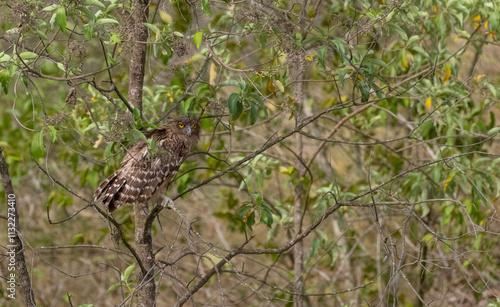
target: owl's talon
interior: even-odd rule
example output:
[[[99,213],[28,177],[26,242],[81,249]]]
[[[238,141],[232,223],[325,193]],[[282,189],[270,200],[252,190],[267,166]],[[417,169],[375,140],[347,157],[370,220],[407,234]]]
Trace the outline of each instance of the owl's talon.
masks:
[[[164,208],[167,208],[172,209],[174,205],[174,203],[170,198],[165,195],[162,195],[163,200],[162,201],[160,205]]]

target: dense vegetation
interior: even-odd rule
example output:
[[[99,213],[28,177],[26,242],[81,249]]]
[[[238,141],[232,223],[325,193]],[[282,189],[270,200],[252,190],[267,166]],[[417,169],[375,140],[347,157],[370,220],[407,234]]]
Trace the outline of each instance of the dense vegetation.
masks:
[[[498,132],[500,77],[497,63],[500,28],[500,5],[495,1],[368,1],[208,0],[178,1],[23,0],[14,2],[2,1],[0,16],[0,77],[1,93],[0,142],[16,195],[26,262],[37,306],[107,306],[152,304],[149,297],[159,306],[260,306],[383,306],[388,305],[429,306],[500,306],[499,243],[500,148]],[[176,203],[172,210],[153,209],[150,264],[137,240],[139,221],[132,205],[108,215],[90,202],[97,185],[117,168],[127,149],[172,115],[202,116],[202,136],[195,153],[184,163],[167,194]],[[21,286],[14,302],[2,286],[0,297],[1,306],[23,306]],[[2,219],[1,237],[6,238],[7,221]],[[4,278],[8,261],[5,256],[1,265]]]

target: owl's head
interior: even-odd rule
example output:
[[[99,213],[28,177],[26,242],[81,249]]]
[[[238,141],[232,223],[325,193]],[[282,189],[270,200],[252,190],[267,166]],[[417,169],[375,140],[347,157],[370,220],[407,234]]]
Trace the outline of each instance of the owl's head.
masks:
[[[185,116],[180,116],[182,117],[173,118],[168,121],[170,125],[172,130],[178,133],[184,134],[192,138],[198,138],[200,133],[200,123],[199,118],[195,117]]]

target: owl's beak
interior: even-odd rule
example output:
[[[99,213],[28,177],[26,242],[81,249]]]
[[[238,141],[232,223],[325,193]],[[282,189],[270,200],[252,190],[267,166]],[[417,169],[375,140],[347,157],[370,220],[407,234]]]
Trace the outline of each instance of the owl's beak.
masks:
[[[191,127],[192,126],[188,126],[186,129],[186,132],[188,136],[190,136],[192,132]]]

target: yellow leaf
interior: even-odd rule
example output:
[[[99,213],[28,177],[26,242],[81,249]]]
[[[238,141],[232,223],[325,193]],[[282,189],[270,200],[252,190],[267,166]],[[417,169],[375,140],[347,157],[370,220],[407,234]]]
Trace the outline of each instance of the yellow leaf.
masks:
[[[271,80],[270,79],[268,86],[269,91],[273,94],[274,94],[275,97],[277,97],[276,92],[275,86],[273,84]]]
[[[161,18],[162,22],[169,24],[173,23],[173,20],[171,16],[167,13],[161,10],[159,10],[160,20]]]
[[[284,86],[282,84],[279,80],[274,80],[273,82],[276,88],[277,87],[283,94],[285,91]]]
[[[433,6],[433,10],[437,15],[438,13],[438,8],[435,6]]]
[[[449,65],[445,65],[445,76],[443,78],[443,83],[447,83],[445,82],[449,81],[451,73],[451,67],[450,69]]]
[[[213,268],[214,264],[216,264],[222,259],[214,255],[209,253],[205,253],[203,259],[203,261],[208,268]]]
[[[327,99],[323,102],[323,107],[329,107],[333,106],[334,98],[335,97],[331,97]]]
[[[359,74],[358,73],[358,77],[361,81],[365,82],[365,80],[363,76]]]
[[[447,178],[444,185],[443,190],[445,193],[448,185],[451,181],[454,176],[453,174],[450,174]]]
[[[426,243],[426,244],[430,242],[434,237],[432,234],[429,233],[423,236],[421,241],[424,243]]]
[[[407,59],[405,58],[402,59],[402,64],[403,68],[408,68],[408,66]]]
[[[477,21],[481,19],[481,17],[482,16],[478,15],[472,20]]]
[[[403,68],[408,68],[409,66],[409,61],[411,64],[414,60],[414,58],[412,54],[408,52],[409,53],[404,52],[403,54],[402,63]]]
[[[217,74],[214,63],[212,63],[210,67],[209,78],[209,83],[210,85],[214,85]]]
[[[284,174],[288,174],[288,169],[284,166],[280,166],[279,169],[280,173]]]
[[[243,217],[242,221],[246,223],[247,222],[247,218],[249,217],[252,212],[252,210],[248,210],[244,217]]]
[[[477,29],[480,25],[478,23],[474,23],[474,25]]]
[[[488,21],[486,21],[484,26],[486,30],[488,27]]]
[[[90,99],[94,102],[97,100],[95,99],[97,98],[93,97]]]
[[[425,102],[425,105],[429,112],[431,110],[432,106],[432,98],[430,97],[429,96]]]
[[[412,61],[414,61],[414,57],[411,53],[407,53],[407,57],[406,55],[408,61],[414,62]]]
[[[485,74],[480,74],[482,75],[475,76],[473,79],[475,82],[479,83],[485,76]]]

